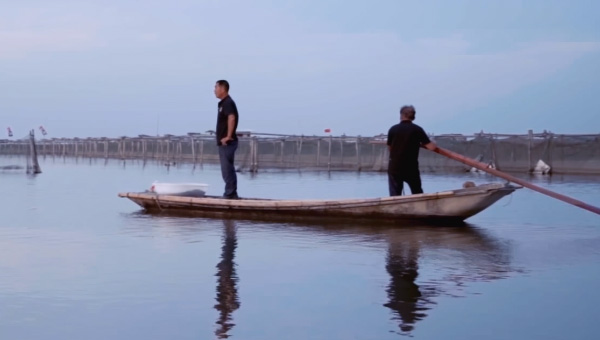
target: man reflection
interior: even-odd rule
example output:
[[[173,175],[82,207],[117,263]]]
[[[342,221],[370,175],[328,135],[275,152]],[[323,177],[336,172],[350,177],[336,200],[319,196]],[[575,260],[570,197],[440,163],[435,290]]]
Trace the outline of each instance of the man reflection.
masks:
[[[394,243],[390,240],[386,262],[386,268],[391,277],[387,290],[389,301],[383,306],[390,308],[401,322],[400,327],[401,331],[405,333],[411,332],[414,328],[414,324],[426,316],[425,311],[431,308],[426,305],[432,304],[428,297],[434,296],[434,291],[427,292],[423,293],[415,282],[418,275],[418,259],[419,253],[418,244],[410,242],[406,244]]]
[[[223,243],[222,248],[221,261],[217,266],[217,298],[216,296],[217,303],[214,307],[220,312],[219,318],[217,322],[218,327],[215,333],[219,339],[229,338],[228,332],[234,325],[231,321],[231,314],[240,307],[237,292],[236,284],[238,280],[235,270],[234,256],[237,243],[236,227],[234,222],[230,220],[223,220],[224,226]]]

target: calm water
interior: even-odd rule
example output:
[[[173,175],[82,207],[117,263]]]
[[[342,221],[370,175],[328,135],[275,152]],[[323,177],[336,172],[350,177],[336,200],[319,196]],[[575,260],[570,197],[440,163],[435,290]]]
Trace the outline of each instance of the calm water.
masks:
[[[15,171],[0,171],[0,210],[0,339],[210,339],[230,337],[237,339],[404,339],[599,339],[600,331],[600,217],[524,188],[468,220],[467,227],[439,227],[412,225],[386,226],[347,223],[285,221],[275,222],[156,216],[142,213],[132,202],[117,197],[117,192],[146,190],[154,180],[203,182],[211,185],[209,194],[221,194],[220,170],[212,165],[194,169],[190,164],[168,168],[156,163],[40,158],[43,174],[33,177]],[[387,182],[382,174],[276,172],[238,175],[241,196],[280,198],[333,198],[386,196]],[[530,178],[534,183],[600,206],[600,177]],[[467,179],[480,183],[500,180],[484,175],[423,175],[424,188],[427,192],[457,188]],[[25,164],[23,159],[0,157],[0,165]]]

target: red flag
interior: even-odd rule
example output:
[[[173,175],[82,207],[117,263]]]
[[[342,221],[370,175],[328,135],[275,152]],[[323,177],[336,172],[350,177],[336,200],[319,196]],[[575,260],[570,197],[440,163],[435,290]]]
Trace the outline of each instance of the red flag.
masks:
[[[326,133],[330,133],[331,131],[332,130],[328,128],[323,131]]]

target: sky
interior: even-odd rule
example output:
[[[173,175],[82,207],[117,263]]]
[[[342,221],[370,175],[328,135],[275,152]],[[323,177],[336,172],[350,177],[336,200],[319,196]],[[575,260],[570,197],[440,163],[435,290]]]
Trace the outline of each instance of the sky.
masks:
[[[331,0],[195,0],[159,1],[107,0],[90,2],[59,0],[0,0],[0,129],[0,138],[7,138],[6,128],[10,126],[16,138],[27,136],[27,131],[44,125],[49,137],[109,137],[166,134],[178,135],[215,129],[217,101],[213,93],[215,80],[227,79],[241,115],[238,129],[264,133],[322,135],[328,127],[333,134],[371,136],[384,133],[398,121],[401,105],[414,105],[418,114],[415,122],[431,134],[488,132],[499,133],[520,133],[550,131],[557,133],[600,133],[600,9],[600,0],[486,0],[432,0],[414,1],[392,0],[351,1]]]

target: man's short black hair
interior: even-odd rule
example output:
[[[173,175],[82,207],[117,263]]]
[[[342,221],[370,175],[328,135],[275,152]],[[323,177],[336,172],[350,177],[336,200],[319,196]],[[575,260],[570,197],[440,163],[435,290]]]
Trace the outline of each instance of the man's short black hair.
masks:
[[[415,108],[411,105],[406,105],[401,108],[400,111],[401,116],[407,119],[414,120],[415,118],[416,112]]]
[[[217,84],[225,89],[225,91],[229,92],[230,85],[229,85],[228,81],[224,80],[219,80],[215,83]]]

